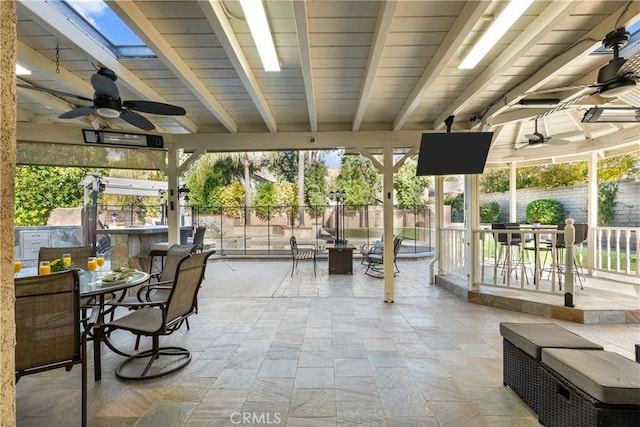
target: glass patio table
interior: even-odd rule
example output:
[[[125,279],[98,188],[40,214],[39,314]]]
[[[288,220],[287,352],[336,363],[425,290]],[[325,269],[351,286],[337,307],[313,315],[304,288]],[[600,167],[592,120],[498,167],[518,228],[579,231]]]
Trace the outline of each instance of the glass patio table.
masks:
[[[110,314],[112,310],[105,310],[105,302],[112,299],[112,296],[120,293],[119,300],[123,297],[128,289],[141,284],[149,280],[150,275],[146,272],[131,269],[123,280],[113,281],[103,280],[116,272],[110,271],[92,273],[86,270],[79,270],[80,288],[80,296],[81,300],[93,299],[90,303],[81,303],[83,310],[95,309],[95,314],[92,314],[93,325],[89,335],[93,342],[94,364],[94,377],[95,381],[101,381],[101,346],[103,342],[110,348],[117,352],[112,345],[104,333],[103,328],[105,314]],[[37,267],[24,268],[14,277],[24,277],[37,275]],[[46,279],[46,275],[41,277]]]
[[[96,272],[81,271],[80,275],[80,294],[81,298],[95,298],[95,302],[87,306],[92,306],[96,313],[92,315],[92,327],[91,336],[93,340],[94,366],[94,377],[95,381],[101,381],[101,346],[103,342],[111,349],[118,352],[112,345],[105,334],[103,329],[105,314],[111,313],[113,309],[109,310],[105,310],[105,300],[112,300],[111,296],[121,292],[118,300],[122,299],[125,295],[128,289],[141,284],[149,280],[150,275],[145,272],[132,269],[126,273],[126,277],[121,280],[106,280],[110,277],[118,272],[109,271],[100,273]]]

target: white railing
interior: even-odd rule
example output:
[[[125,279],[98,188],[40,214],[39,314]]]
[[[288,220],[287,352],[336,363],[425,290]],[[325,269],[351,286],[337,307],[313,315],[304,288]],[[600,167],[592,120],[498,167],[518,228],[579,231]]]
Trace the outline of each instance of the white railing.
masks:
[[[442,245],[440,249],[440,269],[446,273],[455,275],[466,279],[465,266],[465,229],[461,228],[446,227],[441,229]]]
[[[473,265],[474,277],[474,285],[490,286],[553,294],[562,294],[564,287],[564,273],[567,261],[562,252],[555,250],[558,235],[565,232],[561,230],[540,228],[527,228],[523,225],[520,229],[491,230],[487,226],[472,232],[477,255]],[[587,271],[601,271],[620,275],[621,282],[625,281],[623,276],[640,277],[637,248],[640,248],[640,228],[612,227],[599,227],[589,231],[595,233],[595,245],[589,247],[585,244],[577,244],[574,249],[575,263],[578,268],[574,270],[574,284],[578,285]],[[465,260],[465,229],[448,227],[442,229],[442,246],[440,256],[441,269],[446,273],[466,279]],[[588,253],[591,249],[594,266],[587,266]],[[498,233],[507,235],[502,244],[497,241]],[[514,242],[519,237],[521,243],[509,245],[504,243]]]
[[[509,229],[493,230],[484,228],[474,231],[474,239],[478,244],[478,255],[474,267],[476,285],[491,286],[530,291],[556,294],[561,293],[564,267],[557,264],[562,260],[550,249],[556,245],[557,235],[564,232],[553,229]],[[505,237],[498,240],[498,234]]]
[[[640,268],[638,268],[638,248],[640,248],[640,228],[614,227],[597,227],[595,231],[595,237],[594,270],[640,277]]]

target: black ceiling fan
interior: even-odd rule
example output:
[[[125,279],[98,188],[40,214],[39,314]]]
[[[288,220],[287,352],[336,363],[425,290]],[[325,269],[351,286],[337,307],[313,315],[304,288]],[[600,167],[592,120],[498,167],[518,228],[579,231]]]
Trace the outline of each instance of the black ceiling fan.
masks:
[[[598,74],[596,82],[592,84],[570,86],[552,89],[548,89],[527,93],[533,94],[557,92],[575,89],[596,88],[595,92],[583,96],[581,99],[594,95],[599,95],[605,98],[618,98],[625,103],[633,105],[635,101],[640,95],[640,86],[636,86],[637,79],[640,79],[640,50],[636,51],[632,56],[627,59],[621,57],[619,53],[620,49],[628,43],[631,34],[623,27],[608,33],[603,39],[602,44],[604,48],[613,52],[613,58],[605,65],[598,70]]]
[[[185,108],[160,102],[137,100],[128,100],[122,101],[119,95],[119,91],[115,83],[117,77],[113,71],[107,68],[101,68],[91,76],[91,84],[95,91],[92,99],[84,96],[18,83],[18,87],[36,90],[58,96],[73,98],[94,103],[92,106],[85,106],[76,108],[60,115],[59,118],[70,119],[92,114],[96,114],[102,117],[110,119],[119,117],[130,124],[146,131],[154,130],[155,126],[147,119],[135,111],[161,115],[181,116],[186,114]]]
[[[524,134],[528,141],[521,143],[524,145],[515,149],[529,148],[540,147],[544,144],[559,145],[563,145],[572,142],[561,138],[566,137],[573,136],[577,133],[573,132],[568,132],[564,134],[553,136],[546,136],[538,131],[538,118],[535,118],[534,123],[534,132],[531,134]]]

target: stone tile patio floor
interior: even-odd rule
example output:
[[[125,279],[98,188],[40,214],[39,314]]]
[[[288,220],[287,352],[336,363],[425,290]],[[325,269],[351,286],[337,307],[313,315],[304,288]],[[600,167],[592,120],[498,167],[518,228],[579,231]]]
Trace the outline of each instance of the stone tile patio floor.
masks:
[[[161,341],[189,347],[194,357],[189,366],[173,375],[138,383],[117,381],[113,371],[123,358],[105,349],[103,356],[103,381],[93,382],[93,363],[89,362],[89,426],[226,426],[249,425],[317,426],[539,426],[535,415],[502,381],[502,339],[499,333],[499,322],[549,322],[546,318],[467,303],[428,282],[428,261],[401,261],[396,279],[396,298],[393,304],[383,302],[384,280],[363,275],[364,267],[355,260],[353,276],[328,276],[326,260],[319,262],[318,276],[314,277],[311,263],[301,263],[292,276],[289,261],[234,261],[219,259],[210,262],[199,298],[199,313],[190,318],[191,330],[184,328]],[[25,377],[17,384],[17,426],[79,426],[80,368],[75,366],[71,372],[57,370]],[[634,343],[640,342],[639,325],[588,325],[556,321],[563,326],[632,359]],[[113,337],[119,347],[133,349],[134,336],[119,330]]]

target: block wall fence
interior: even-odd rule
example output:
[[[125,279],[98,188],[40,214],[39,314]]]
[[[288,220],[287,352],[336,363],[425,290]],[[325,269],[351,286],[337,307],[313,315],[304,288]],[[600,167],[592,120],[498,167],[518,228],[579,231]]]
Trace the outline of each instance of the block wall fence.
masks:
[[[538,188],[521,189],[517,190],[517,211],[516,220],[524,223],[526,207],[531,201],[545,198],[554,199],[562,203],[565,209],[566,217],[574,218],[578,222],[587,222],[587,184],[581,184],[574,186],[548,189]],[[615,215],[608,226],[633,227],[640,227],[640,183],[632,179],[618,180],[618,191],[615,201]],[[479,198],[481,206],[491,202],[497,202],[501,208],[501,221],[509,222],[509,192],[502,193],[481,193]]]

